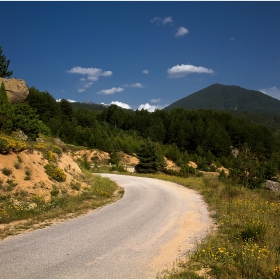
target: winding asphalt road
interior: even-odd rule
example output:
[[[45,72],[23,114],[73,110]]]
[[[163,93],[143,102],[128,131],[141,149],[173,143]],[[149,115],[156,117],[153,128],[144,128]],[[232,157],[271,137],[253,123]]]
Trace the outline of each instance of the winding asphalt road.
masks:
[[[155,278],[159,269],[171,268],[174,260],[183,250],[192,248],[197,238],[205,236],[210,221],[206,207],[199,195],[193,191],[169,182],[152,179],[110,174],[101,174],[101,176],[108,177],[124,187],[125,191],[123,198],[111,204],[83,216],[24,234],[5,239],[0,242],[0,278],[120,278]]]

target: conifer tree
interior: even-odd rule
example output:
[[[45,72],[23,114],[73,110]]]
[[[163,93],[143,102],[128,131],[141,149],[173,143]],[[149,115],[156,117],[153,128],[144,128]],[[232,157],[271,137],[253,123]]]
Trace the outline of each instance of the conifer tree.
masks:
[[[0,130],[6,133],[10,133],[12,131],[13,127],[14,118],[14,114],[13,110],[12,105],[9,101],[7,97],[7,95],[3,81],[1,84],[0,91]]]
[[[0,77],[4,78],[9,77],[13,74],[13,71],[8,71],[9,63],[10,65],[10,60],[6,60],[6,56],[3,54],[2,53],[2,48],[0,45]]]
[[[135,167],[136,172],[141,173],[155,173],[165,167],[163,165],[164,163],[163,156],[160,154],[154,142],[152,142],[149,138],[146,142],[142,144],[140,149],[137,155],[139,162]]]

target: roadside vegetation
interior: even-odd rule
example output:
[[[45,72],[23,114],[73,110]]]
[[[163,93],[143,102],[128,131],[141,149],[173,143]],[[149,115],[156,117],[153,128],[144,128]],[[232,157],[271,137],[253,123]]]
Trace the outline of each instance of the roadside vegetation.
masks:
[[[16,197],[10,194],[14,183],[11,181],[5,191],[2,191],[0,197],[0,240],[10,235],[18,234],[23,230],[28,230],[34,228],[43,227],[51,224],[57,220],[63,220],[71,217],[76,217],[87,212],[87,211],[95,209],[119,199],[123,194],[123,190],[117,186],[114,182],[102,177],[86,172],[83,177],[83,182],[87,183],[88,187],[81,189],[80,184],[78,183],[72,183],[70,187],[80,192],[77,195],[69,194],[66,189],[61,190],[54,184],[52,189],[50,191],[50,199],[46,200],[45,197],[38,195],[29,195],[25,192],[18,193]]]
[[[240,279],[254,279],[258,278],[267,279],[280,279],[280,241],[279,237],[280,227],[280,194],[260,188],[256,189],[251,189],[238,185],[227,179],[222,179],[212,176],[181,178],[173,176],[161,175],[149,175],[149,177],[171,181],[195,190],[199,192],[204,198],[208,205],[211,215],[217,226],[216,230],[210,233],[202,242],[197,244],[196,249],[192,252],[187,253],[185,260],[180,260],[174,267],[173,271],[165,271],[161,277],[170,278],[194,279],[199,278]]]
[[[123,190],[113,182],[108,179],[95,175],[89,170],[90,164],[86,159],[79,160],[78,163],[83,172],[75,177],[67,186],[66,178],[72,170],[68,165],[64,169],[58,168],[58,163],[62,154],[67,151],[72,152],[77,151],[83,147],[74,147],[64,144],[56,144],[53,138],[41,135],[38,141],[19,140],[16,132],[10,135],[0,134],[1,149],[2,157],[10,153],[16,153],[17,156],[12,168],[2,167],[0,173],[0,239],[16,234],[29,229],[43,227],[50,224],[59,219],[63,219],[77,216],[90,210],[95,209],[118,199],[123,195]],[[43,181],[37,185],[31,182],[33,173],[29,167],[24,167],[25,163],[22,158],[21,152],[25,151],[29,155],[36,153],[42,155],[42,159],[46,163],[41,171],[46,173],[52,183],[51,189],[43,195],[36,194],[36,189],[42,189],[47,190],[48,188]],[[21,182],[16,180],[15,173],[20,172],[21,169],[24,174],[24,181],[30,182],[32,193],[21,187]],[[33,170],[39,168],[34,163]],[[38,162],[38,165],[43,164]]]

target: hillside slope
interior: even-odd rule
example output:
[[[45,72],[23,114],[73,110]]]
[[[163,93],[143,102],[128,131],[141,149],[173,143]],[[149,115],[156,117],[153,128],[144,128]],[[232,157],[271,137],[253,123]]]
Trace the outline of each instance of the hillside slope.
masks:
[[[280,101],[265,94],[258,91],[245,89],[238,86],[230,86],[218,84],[214,84],[194,93],[183,98],[173,103],[163,110],[170,110],[174,108],[181,107],[185,109],[208,109],[219,110],[234,111],[249,112],[271,114],[280,115]]]

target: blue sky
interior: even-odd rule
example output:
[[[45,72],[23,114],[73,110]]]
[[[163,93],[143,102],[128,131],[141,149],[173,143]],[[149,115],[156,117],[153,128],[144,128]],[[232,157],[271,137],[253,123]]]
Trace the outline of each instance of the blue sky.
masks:
[[[13,77],[25,80],[29,87],[33,86],[41,91],[47,91],[56,99],[65,98],[82,102],[88,100],[98,104],[102,103],[109,104],[113,101],[125,104],[134,109],[145,103],[162,108],[188,95],[215,83],[227,85],[236,85],[253,90],[259,90],[280,100],[280,2],[31,2],[1,2],[0,5],[2,26],[0,44],[6,57],[11,60],[9,69],[14,71]]]

